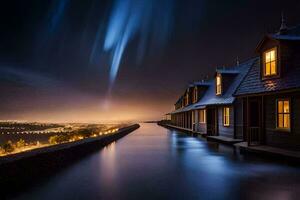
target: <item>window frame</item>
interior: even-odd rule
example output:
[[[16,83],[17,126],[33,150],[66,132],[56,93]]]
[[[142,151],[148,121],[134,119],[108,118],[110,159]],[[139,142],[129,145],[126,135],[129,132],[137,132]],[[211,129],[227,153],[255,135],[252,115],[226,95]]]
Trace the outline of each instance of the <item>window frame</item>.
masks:
[[[262,56],[262,75],[263,79],[267,79],[277,77],[279,76],[279,69],[280,71],[279,64],[279,49],[276,45],[275,47],[269,48],[263,51]],[[272,51],[275,50],[275,61],[272,62],[275,62],[275,67],[276,73],[274,74],[266,75],[266,65],[269,63],[270,65],[270,74],[271,72],[271,65],[272,61],[268,62],[267,64],[266,59],[266,54]]]
[[[222,80],[222,76],[219,72],[216,76],[215,84],[216,82],[215,94],[218,96],[222,95],[223,89]],[[218,86],[218,78],[220,78],[220,83]],[[221,90],[218,90],[219,89]]]
[[[292,106],[291,102],[291,98],[279,98],[277,99],[276,100],[276,111],[275,115],[276,121],[276,125],[275,123],[276,130],[278,130],[286,132],[291,132],[292,120],[292,111],[291,106]],[[289,115],[289,126],[287,128],[283,127],[279,127],[279,115]],[[284,113],[279,113],[278,108],[279,102],[282,101],[284,105],[284,101],[288,101],[289,103],[289,111],[288,113],[282,112]],[[283,119],[284,120],[284,116]],[[282,122],[284,123],[284,121]]]
[[[206,122],[206,109],[199,109],[198,112],[198,119],[199,117],[198,122],[201,124],[205,124]],[[199,120],[201,119],[200,115],[201,117],[201,113],[203,113],[203,121]]]
[[[229,127],[230,125],[230,107],[229,106],[225,106],[224,108],[223,106],[223,126],[225,127]],[[228,115],[227,114],[226,109],[228,109]],[[228,121],[227,118],[227,116],[228,117]]]

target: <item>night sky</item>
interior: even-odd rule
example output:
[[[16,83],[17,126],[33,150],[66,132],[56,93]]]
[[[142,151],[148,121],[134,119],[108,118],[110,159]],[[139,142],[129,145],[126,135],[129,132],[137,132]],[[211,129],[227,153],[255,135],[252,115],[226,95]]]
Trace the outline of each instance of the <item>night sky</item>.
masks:
[[[281,12],[284,11],[288,26],[300,25],[300,1],[277,1],[229,0],[225,1],[205,0],[116,0],[109,1],[99,0],[10,0],[5,3],[1,2],[0,13],[1,28],[0,35],[0,119],[11,119],[60,122],[65,121],[81,122],[131,120],[149,120],[160,119],[164,113],[171,111],[174,103],[183,92],[188,83],[212,76],[216,67],[235,65],[237,56],[241,61],[254,57],[254,49],[264,34],[277,31],[280,26]]]

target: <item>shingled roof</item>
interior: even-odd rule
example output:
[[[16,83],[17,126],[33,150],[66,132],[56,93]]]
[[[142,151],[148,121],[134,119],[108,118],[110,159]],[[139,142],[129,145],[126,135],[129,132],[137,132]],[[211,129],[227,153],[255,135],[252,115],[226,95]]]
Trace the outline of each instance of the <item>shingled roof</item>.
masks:
[[[275,92],[287,90],[292,89],[300,88],[300,66],[287,71],[284,75],[283,77],[275,79],[266,80],[262,80],[260,74],[260,59],[258,58],[253,66],[252,66],[247,75],[242,82],[238,88],[234,95],[239,96],[244,95],[257,94]]]
[[[223,69],[220,71],[217,70],[217,72],[222,73],[227,73],[229,72],[236,75],[233,79],[231,84],[223,94],[217,96],[215,93],[215,79],[211,80],[211,84],[209,88],[203,97],[199,102],[195,104],[194,108],[200,108],[205,106],[214,105],[226,105],[231,104],[234,102],[235,98],[233,95],[236,90],[246,75],[248,71],[251,67],[256,61],[258,59],[254,58],[256,59],[251,59],[245,62],[240,64],[239,66],[235,66],[231,68]]]
[[[282,77],[273,79],[262,80],[260,72],[261,68],[260,63],[261,63],[260,58],[257,58],[256,62],[251,68],[246,76],[238,88],[234,95],[237,96],[266,93],[277,92],[293,89],[300,89],[300,65],[299,61],[297,61],[299,64],[286,71]],[[279,34],[279,33],[266,36],[279,40],[300,40],[300,25],[297,26],[292,28],[288,28],[284,34]],[[288,69],[290,66],[284,66]]]
[[[255,58],[245,62],[240,64],[240,65],[228,68],[224,68],[220,70],[217,69],[216,72],[224,74],[232,74],[235,76],[234,77],[231,84],[223,94],[219,96],[220,95],[217,96],[215,92],[215,80],[213,79],[209,81],[203,82],[202,83],[206,86],[208,86],[208,88],[204,95],[200,100],[200,101],[194,104],[181,108],[170,113],[171,114],[179,113],[188,111],[196,109],[205,108],[206,106],[215,105],[226,105],[231,104],[234,102],[235,98],[233,95],[236,90],[244,78],[251,67],[257,60],[257,58]]]
[[[280,34],[278,33],[274,34],[270,34],[269,36],[274,39],[281,40],[300,40],[300,25],[290,28],[288,28],[285,33],[286,34]]]

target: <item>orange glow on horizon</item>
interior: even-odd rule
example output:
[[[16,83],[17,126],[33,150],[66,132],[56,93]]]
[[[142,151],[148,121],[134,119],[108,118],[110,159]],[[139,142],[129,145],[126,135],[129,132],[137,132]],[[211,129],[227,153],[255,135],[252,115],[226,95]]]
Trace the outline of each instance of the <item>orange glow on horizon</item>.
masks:
[[[29,111],[24,111],[16,112],[12,115],[8,116],[1,116],[0,120],[15,120],[28,121],[62,123],[66,122],[71,123],[108,123],[131,122],[137,122],[151,120],[159,120],[164,113],[169,111],[170,102],[163,102],[157,103],[142,101],[121,102],[112,101],[108,104],[104,102],[100,103],[96,101],[90,101],[86,103],[76,103],[68,104],[68,106],[62,106],[58,105],[55,109],[42,106],[32,109]]]

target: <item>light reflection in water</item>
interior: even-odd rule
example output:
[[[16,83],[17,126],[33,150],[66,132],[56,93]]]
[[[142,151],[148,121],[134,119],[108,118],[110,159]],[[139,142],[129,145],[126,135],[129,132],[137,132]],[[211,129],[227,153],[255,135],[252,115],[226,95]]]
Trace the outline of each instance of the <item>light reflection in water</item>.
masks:
[[[38,199],[44,197],[43,199],[91,199],[265,199],[296,199],[300,194],[300,173],[299,168],[248,156],[246,157],[234,152],[230,147],[209,143],[202,139],[181,134],[176,131],[170,131],[153,124],[142,124],[141,128],[109,146],[75,164],[64,172],[40,185],[38,189],[34,188],[19,198],[22,199]]]

